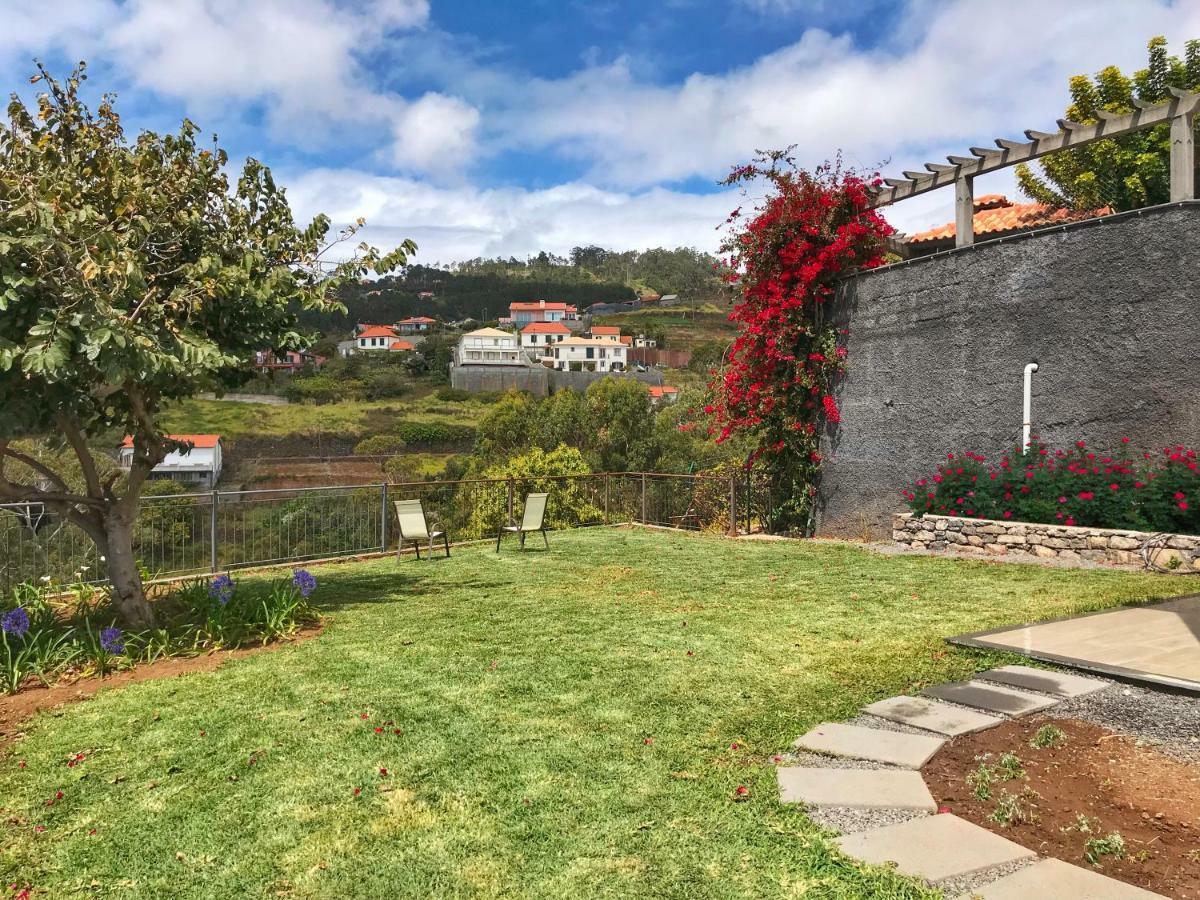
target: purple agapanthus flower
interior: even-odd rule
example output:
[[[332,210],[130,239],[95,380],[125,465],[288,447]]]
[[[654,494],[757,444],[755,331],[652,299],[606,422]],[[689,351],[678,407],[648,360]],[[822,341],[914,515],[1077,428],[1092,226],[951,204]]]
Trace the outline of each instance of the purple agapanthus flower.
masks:
[[[216,600],[223,606],[229,602],[233,595],[236,587],[231,577],[227,574],[220,574],[211,581],[208,593],[209,597]]]
[[[292,582],[303,598],[308,598],[315,590],[317,585],[316,578],[309,571],[302,569],[294,570]]]
[[[0,630],[14,637],[23,638],[30,628],[30,622],[26,610],[21,607],[16,607],[0,616]]]
[[[124,653],[125,649],[122,630],[114,625],[104,629],[100,632],[99,641],[102,649],[111,654],[118,655]]]

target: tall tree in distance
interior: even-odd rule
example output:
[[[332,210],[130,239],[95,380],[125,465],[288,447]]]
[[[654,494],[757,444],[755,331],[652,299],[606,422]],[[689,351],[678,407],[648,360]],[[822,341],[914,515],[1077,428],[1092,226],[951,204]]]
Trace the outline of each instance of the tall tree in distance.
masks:
[[[1170,201],[1170,124],[1166,123],[1141,131],[1050,154],[1041,160],[1041,176],[1028,163],[1016,166],[1019,187],[1028,197],[1053,206],[1087,210],[1108,206],[1118,212]],[[1064,118],[1084,123],[1098,121],[1098,110],[1125,114],[1135,109],[1134,99],[1151,103],[1162,103],[1171,99],[1170,87],[1200,91],[1200,40],[1187,41],[1183,59],[1169,55],[1165,37],[1154,37],[1148,44],[1148,66],[1129,77],[1114,65],[1104,68],[1093,79],[1083,74],[1072,77],[1068,83],[1072,100]]]
[[[295,329],[297,310],[337,308],[331,292],[346,281],[402,265],[416,248],[409,240],[387,255],[360,243],[346,262],[325,263],[331,245],[350,240],[362,221],[329,240],[330,220],[320,215],[305,227],[296,224],[284,193],[263,164],[249,158],[232,186],[223,149],[198,145],[196,125],[185,120],[176,134],[143,133],[128,141],[110,94],[92,112],[79,96],[86,69],[82,63],[65,83],[55,80],[40,65],[31,82],[46,85],[31,110],[14,94],[0,128],[0,500],[41,503],[85,531],[105,558],[117,612],[133,627],[151,626],[155,617],[144,593],[133,548],[133,532],[145,481],[170,451],[188,449],[167,438],[158,416],[164,404],[201,391],[234,386],[244,378],[244,362],[257,349],[303,349],[310,341]],[[128,475],[105,475],[90,442],[101,434],[131,434],[135,450]],[[18,447],[18,439],[47,437],[70,449],[79,466],[76,474],[62,471]]]

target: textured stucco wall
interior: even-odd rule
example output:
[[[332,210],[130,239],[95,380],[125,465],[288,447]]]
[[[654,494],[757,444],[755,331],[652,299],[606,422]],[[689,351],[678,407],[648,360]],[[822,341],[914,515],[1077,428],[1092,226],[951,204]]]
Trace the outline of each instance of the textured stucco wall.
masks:
[[[1040,363],[1033,380],[1032,432],[1057,443],[1081,438],[1095,444],[1117,445],[1124,434],[1145,446],[1200,442],[1200,202],[1194,201],[1092,224],[997,242],[860,275],[845,282],[835,310],[842,327],[847,327],[850,370],[837,391],[843,421],[827,435],[818,532],[830,535],[890,535],[890,514],[901,506],[898,491],[934,468],[947,453],[970,449],[993,455],[1021,440],[1022,368],[1032,359]]]

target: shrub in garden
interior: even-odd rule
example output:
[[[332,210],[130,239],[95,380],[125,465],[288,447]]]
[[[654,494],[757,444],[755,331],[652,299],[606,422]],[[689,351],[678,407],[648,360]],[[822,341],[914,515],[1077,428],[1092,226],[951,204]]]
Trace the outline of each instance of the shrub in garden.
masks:
[[[932,476],[920,479],[902,494],[915,515],[931,514],[1070,525],[1200,534],[1200,463],[1195,450],[1180,445],[1154,451],[1132,452],[1131,439],[1123,437],[1120,451],[1096,452],[1079,440],[1070,448],[1056,448],[1035,438],[1025,453],[1018,448],[994,461],[976,452],[950,453]]]
[[[819,438],[823,429],[841,421],[834,388],[845,367],[847,347],[828,309],[840,280],[853,271],[882,265],[885,238],[894,231],[871,206],[870,183],[834,162],[810,172],[798,169],[787,150],[762,154],[754,163],[736,168],[724,183],[752,186],[757,194],[765,186],[768,196],[744,221],[737,210],[728,218],[732,229],[722,248],[730,282],[740,295],[730,317],[741,331],[729,349],[725,368],[714,372],[706,413],[712,418],[710,431],[720,443],[736,433],[750,434],[755,442],[754,455],[769,474],[778,507],[775,514],[783,528],[810,528],[820,470]]]
[[[582,479],[553,477],[590,474],[591,470],[579,450],[564,446],[548,452],[536,447],[502,464],[487,467],[480,476],[486,479],[513,479],[515,500],[514,514],[519,518],[521,514],[521,501],[530,492],[546,492],[550,493],[545,520],[549,528],[561,528],[603,521],[603,511],[594,501],[588,486]],[[474,536],[494,536],[497,528],[506,518],[507,490],[496,490],[480,494],[472,510],[466,533]]]
[[[475,428],[466,425],[438,422],[401,421],[394,426],[393,434],[409,446],[433,447],[438,446],[455,446],[469,444],[475,440]]]

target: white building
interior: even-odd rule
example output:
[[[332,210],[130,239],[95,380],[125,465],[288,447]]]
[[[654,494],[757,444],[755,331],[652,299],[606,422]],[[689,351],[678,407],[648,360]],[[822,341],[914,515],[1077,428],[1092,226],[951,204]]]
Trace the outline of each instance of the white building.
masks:
[[[657,343],[656,339],[648,338],[644,335],[637,335],[633,341],[633,346],[637,348],[652,349],[657,348]]]
[[[371,351],[411,351],[415,349],[415,345],[401,338],[392,326],[383,325],[360,326],[360,330],[356,338],[356,351],[360,352]]]
[[[568,327],[560,322],[533,322],[526,325],[521,329],[519,339],[521,348],[531,359],[543,359],[550,356],[550,348],[555,344],[571,336],[572,332]]]
[[[190,435],[167,435],[171,440],[190,443],[191,448],[188,452],[174,451],[168,454],[164,460],[152,470],[152,478],[168,478],[182,483],[211,489],[215,487],[221,473],[223,461],[221,437],[215,434],[194,434]],[[120,467],[127,470],[131,468],[134,454],[133,439],[127,436],[124,440],[118,458]]]
[[[554,344],[548,361],[552,368],[562,371],[572,370],[573,365],[576,370],[602,372],[625,371],[627,358],[626,345],[622,343],[619,334],[615,336],[605,336],[587,338],[579,337],[568,337]]]
[[[457,347],[457,365],[526,365],[517,334],[493,328],[484,328],[466,333],[461,337]]]

